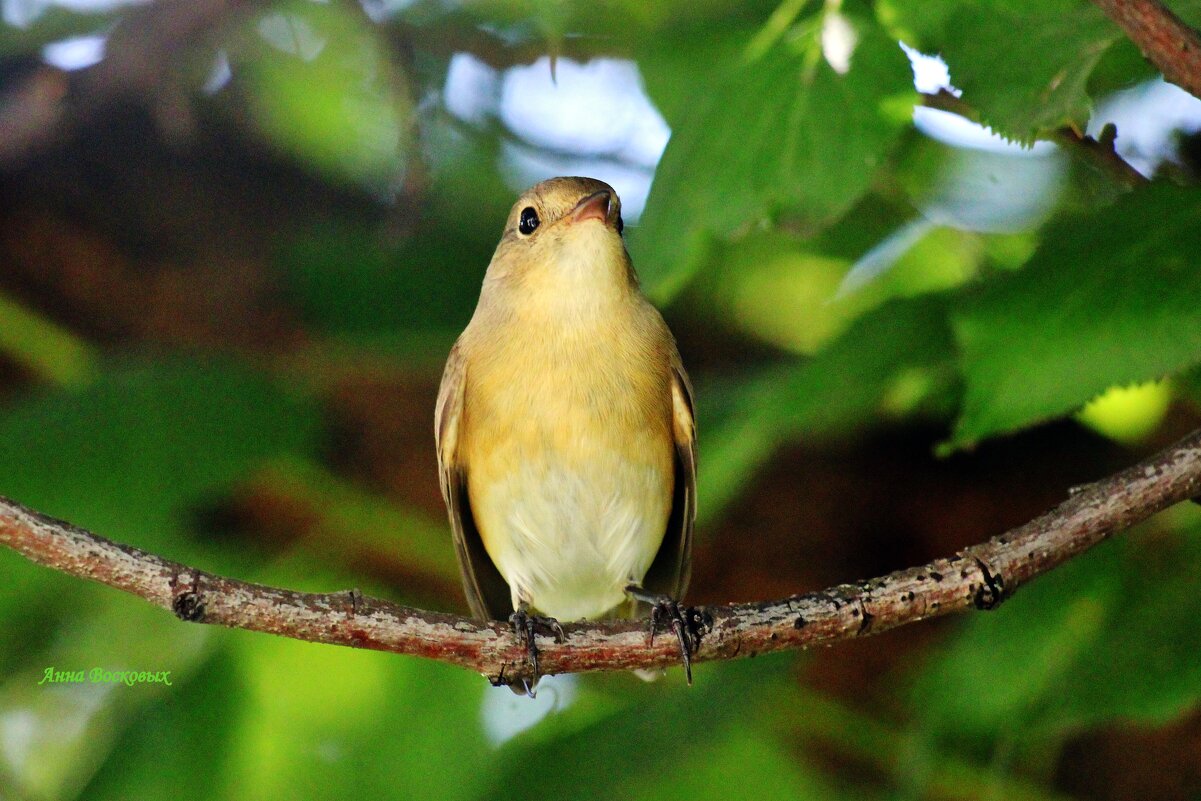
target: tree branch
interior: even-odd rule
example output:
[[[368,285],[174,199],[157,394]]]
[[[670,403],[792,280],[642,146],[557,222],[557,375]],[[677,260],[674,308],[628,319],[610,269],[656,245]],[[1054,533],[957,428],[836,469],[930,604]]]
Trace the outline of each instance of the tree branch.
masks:
[[[1076,489],[1067,501],[1035,520],[953,556],[871,580],[780,600],[697,608],[704,625],[695,661],[728,659],[847,640],[921,620],[973,609],[991,610],[1018,587],[1118,532],[1173,504],[1201,494],[1201,430],[1172,447],[1107,479]],[[0,498],[0,541],[38,564],[127,591],[176,614],[181,619],[277,634],[303,640],[422,656],[476,670],[498,684],[531,678],[524,651],[504,622],[483,623],[453,615],[419,610],[352,593],[308,594],[254,584],[210,574],[104,538],[30,510],[13,501]],[[548,673],[667,667],[679,662],[675,637],[661,636],[649,644],[645,622],[565,623],[565,642],[539,637],[540,667]]]
[[[1096,5],[1120,27],[1139,48],[1143,55],[1159,69],[1167,80],[1178,85],[1196,97],[1201,98],[1201,36],[1158,0],[1093,0]]]
[[[1081,133],[1074,128],[1065,126],[1042,133],[1039,138],[1055,143],[1098,171],[1107,174],[1118,183],[1132,189],[1150,182],[1115,151],[1117,129],[1111,124],[1105,126],[1097,139]],[[977,110],[957,95],[944,88],[936,92],[921,92],[922,106],[956,114],[972,122],[981,123]]]

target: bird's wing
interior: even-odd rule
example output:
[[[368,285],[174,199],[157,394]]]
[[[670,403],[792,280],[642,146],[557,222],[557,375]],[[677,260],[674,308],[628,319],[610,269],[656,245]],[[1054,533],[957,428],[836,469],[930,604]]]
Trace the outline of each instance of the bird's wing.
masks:
[[[672,425],[675,450],[674,469],[675,474],[672,505],[663,542],[643,582],[644,587],[652,592],[668,595],[677,600],[683,597],[690,579],[693,532],[696,514],[696,470],[697,456],[693,393],[691,384],[678,353],[673,349],[671,361]]]
[[[459,458],[458,440],[466,390],[466,362],[457,343],[452,349],[443,374],[435,411],[435,433],[441,490],[447,507],[464,590],[472,612],[477,619],[506,619],[511,609],[511,597],[508,586],[486,552],[472,513],[467,486],[467,466]]]

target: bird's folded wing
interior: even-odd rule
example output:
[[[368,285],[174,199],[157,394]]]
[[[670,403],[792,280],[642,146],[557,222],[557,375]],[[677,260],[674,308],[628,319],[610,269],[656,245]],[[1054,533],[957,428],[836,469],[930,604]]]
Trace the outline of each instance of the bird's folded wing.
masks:
[[[467,466],[459,458],[458,442],[466,389],[466,364],[457,342],[449,356],[442,379],[435,412],[435,433],[441,491],[448,509],[451,528],[465,593],[472,612],[478,619],[507,620],[512,604],[508,586],[486,552],[472,513],[467,486]]]
[[[684,596],[690,579],[693,532],[696,514],[696,476],[697,454],[693,394],[691,384],[678,353],[672,350],[672,426],[675,451],[675,472],[672,505],[662,545],[644,580],[644,587],[653,592],[667,595],[678,600]]]

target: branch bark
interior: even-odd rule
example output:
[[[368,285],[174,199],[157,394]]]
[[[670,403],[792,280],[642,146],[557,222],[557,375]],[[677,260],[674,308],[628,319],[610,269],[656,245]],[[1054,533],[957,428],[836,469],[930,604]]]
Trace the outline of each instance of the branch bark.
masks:
[[[874,579],[780,600],[696,608],[703,627],[695,661],[719,660],[834,643],[957,612],[993,609],[1015,589],[1118,532],[1177,502],[1201,495],[1201,430],[1158,454],[1105,480],[1076,489],[1065,503],[1031,522],[949,557]],[[309,594],[239,581],[198,570],[109,540],[0,498],[0,542],[38,563],[132,593],[187,620],[265,632],[315,642],[395,652],[436,659],[480,672],[499,685],[532,678],[524,651],[504,622],[483,623],[459,616],[415,609],[352,593]],[[540,663],[544,673],[556,673],[667,667],[679,662],[674,636],[660,636],[650,645],[644,621],[567,623],[563,643],[539,636]]]
[[[1093,0],[1096,5],[1119,26],[1138,47],[1145,57],[1159,69],[1167,80],[1178,85],[1196,97],[1201,98],[1201,36],[1158,0]]]

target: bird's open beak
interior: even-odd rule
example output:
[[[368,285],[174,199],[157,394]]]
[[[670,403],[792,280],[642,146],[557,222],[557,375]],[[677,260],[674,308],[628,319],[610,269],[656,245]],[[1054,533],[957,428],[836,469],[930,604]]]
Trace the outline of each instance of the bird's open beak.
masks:
[[[573,223],[578,223],[591,219],[596,219],[608,225],[611,206],[611,193],[607,190],[600,190],[582,199],[571,212],[570,217]]]

